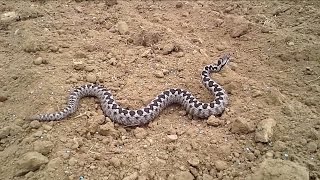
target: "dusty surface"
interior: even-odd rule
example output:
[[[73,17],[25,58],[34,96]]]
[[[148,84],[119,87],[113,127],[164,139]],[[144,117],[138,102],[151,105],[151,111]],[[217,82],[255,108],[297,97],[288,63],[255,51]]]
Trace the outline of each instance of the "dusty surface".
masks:
[[[158,179],[204,179],[245,179],[254,174],[263,179],[269,179],[273,169],[261,163],[269,159],[280,159],[294,163],[293,167],[298,168],[304,179],[320,179],[320,173],[320,114],[320,37],[320,3],[316,1],[294,2],[259,2],[239,1],[233,2],[179,1],[60,1],[5,1],[0,4],[1,19],[0,24],[0,139],[1,179]],[[60,109],[65,105],[68,92],[72,87],[90,82],[99,82],[110,88],[119,102],[124,106],[131,108],[142,107],[163,90],[173,87],[186,88],[207,103],[212,97],[200,83],[199,73],[204,65],[215,62],[217,58],[226,53],[232,53],[232,63],[222,72],[212,76],[227,89],[230,97],[230,104],[221,118],[211,117],[208,122],[191,118],[178,106],[171,106],[145,128],[126,128],[105,120],[97,102],[91,98],[83,99],[79,110],[68,119],[58,122],[27,122],[24,118],[40,112],[48,112]],[[299,176],[282,175],[278,176],[292,179]]]

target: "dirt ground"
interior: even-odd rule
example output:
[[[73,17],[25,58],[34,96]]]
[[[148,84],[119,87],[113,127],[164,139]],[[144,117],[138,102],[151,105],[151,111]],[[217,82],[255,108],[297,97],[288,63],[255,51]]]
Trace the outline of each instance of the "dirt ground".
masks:
[[[154,180],[267,179],[301,179],[320,180],[320,2],[316,1],[136,1],[44,1],[38,1],[1,1],[0,6],[0,146],[0,179],[95,179]],[[187,89],[204,102],[209,102],[213,98],[200,82],[201,69],[226,53],[231,53],[232,60],[221,73],[211,75],[228,91],[230,103],[222,116],[201,120],[189,116],[180,106],[171,106],[164,111],[152,122],[146,126],[134,128],[120,126],[103,117],[98,101],[93,98],[82,99],[80,107],[73,116],[58,122],[25,121],[25,118],[35,114],[56,111],[65,106],[70,89],[91,82],[101,83],[110,89],[121,105],[132,109],[143,107],[162,91],[173,87]]]

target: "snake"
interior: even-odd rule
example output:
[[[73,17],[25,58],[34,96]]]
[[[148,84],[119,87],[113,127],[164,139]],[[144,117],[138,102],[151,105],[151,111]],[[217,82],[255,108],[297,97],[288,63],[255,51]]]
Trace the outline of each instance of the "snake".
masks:
[[[200,101],[190,92],[183,89],[173,88],[166,90],[161,93],[148,104],[144,107],[136,110],[129,110],[131,109],[121,107],[116,101],[110,90],[109,90],[102,85],[93,83],[87,84],[74,88],[70,93],[67,105],[65,108],[58,112],[43,114],[39,114],[26,118],[30,120],[47,121],[55,121],[64,119],[75,112],[78,108],[80,99],[84,97],[95,97],[99,100],[104,116],[110,118],[112,122],[127,126],[141,126],[147,124],[156,118],[160,113],[163,110],[172,104],[179,104],[184,107],[187,113],[193,116],[201,118],[207,118],[210,116],[221,116],[228,104],[228,96],[225,90],[215,81],[211,79],[210,74],[220,72],[230,59],[230,55],[226,54],[219,58],[216,64],[205,65],[201,73],[202,83],[210,92],[214,97],[213,101],[206,103]]]

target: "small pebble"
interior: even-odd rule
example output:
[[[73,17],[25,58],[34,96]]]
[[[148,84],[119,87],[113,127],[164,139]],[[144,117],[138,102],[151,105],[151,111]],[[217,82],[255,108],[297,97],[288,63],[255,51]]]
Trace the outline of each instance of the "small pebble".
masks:
[[[34,129],[38,129],[41,125],[39,121],[37,120],[32,120],[34,121],[30,122],[30,127]]]
[[[147,131],[143,128],[137,127],[138,128],[134,129],[134,133],[135,137],[139,139],[143,139],[148,135]]]
[[[164,75],[163,71],[157,70],[154,72],[155,77],[159,78],[163,78],[164,76]]]
[[[10,131],[11,128],[8,126],[5,127],[1,129],[0,130],[0,139],[6,138],[8,135],[9,137]]]
[[[218,171],[222,171],[228,168],[228,164],[224,161],[220,160],[216,160],[218,161],[215,161],[215,166]]]
[[[84,63],[81,61],[77,61],[79,62],[73,62],[73,68],[76,70],[83,70],[84,68]]]
[[[97,78],[95,74],[90,73],[88,74],[87,74],[86,78],[87,82],[94,83],[97,81]]]
[[[118,32],[122,35],[129,34],[129,28],[126,22],[122,21],[119,21],[117,25]]]
[[[167,136],[170,142],[176,141],[178,138],[179,137],[175,134],[171,134],[173,135],[169,135]]]
[[[181,171],[177,173],[174,177],[175,180],[194,180],[194,176],[188,171]]]
[[[42,126],[44,129],[45,130],[50,131],[52,128],[53,127],[47,124],[43,124]]]
[[[176,8],[182,8],[183,4],[182,2],[178,2],[176,5]]]
[[[224,121],[223,121],[218,118],[214,116],[210,116],[207,121],[207,124],[211,126],[217,127],[223,125],[224,123]]]
[[[199,158],[195,157],[193,157],[189,159],[188,162],[191,166],[196,167],[198,167],[200,163],[200,162]]]
[[[43,60],[42,57],[39,57],[33,60],[33,64],[38,65],[42,64]]]
[[[8,97],[4,95],[0,95],[0,102],[3,102],[7,100],[8,98]]]
[[[242,24],[244,25],[237,26],[230,32],[230,36],[233,38],[236,38],[244,35],[248,33],[249,29],[249,25],[247,24]]]
[[[123,180],[136,180],[138,177],[138,172],[135,172],[123,178]]]
[[[121,163],[121,162],[118,158],[114,157],[113,156],[110,160],[110,163],[115,167],[120,167]]]
[[[317,148],[317,144],[314,142],[312,141],[308,143],[307,146],[308,151],[312,153],[316,152],[318,147]]]
[[[94,71],[95,68],[92,66],[85,66],[84,70],[88,72],[90,72]]]
[[[174,51],[175,47],[176,46],[172,43],[167,43],[169,44],[164,45],[163,50],[163,55],[167,55]]]

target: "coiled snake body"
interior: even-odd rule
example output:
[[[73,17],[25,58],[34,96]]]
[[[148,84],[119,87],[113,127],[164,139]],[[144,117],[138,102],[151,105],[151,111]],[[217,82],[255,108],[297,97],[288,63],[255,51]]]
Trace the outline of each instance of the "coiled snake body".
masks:
[[[127,126],[138,126],[146,124],[153,120],[165,108],[171,104],[176,103],[183,106],[189,114],[202,118],[206,118],[212,115],[221,115],[228,103],[228,97],[224,89],[220,85],[210,78],[210,73],[218,73],[228,62],[231,56],[225,55],[219,59],[216,65],[214,64],[205,66],[201,74],[203,85],[216,97],[211,103],[204,103],[199,101],[189,92],[182,89],[170,89],[165,91],[160,94],[148,105],[138,110],[131,110],[123,108],[118,105],[110,91],[101,85],[95,84],[88,84],[75,88],[70,94],[67,106],[62,111],[53,113],[35,115],[27,119],[33,120],[48,121],[60,120],[75,112],[78,107],[80,99],[87,96],[93,96],[99,98],[104,115],[110,118],[114,122]]]

